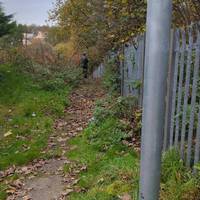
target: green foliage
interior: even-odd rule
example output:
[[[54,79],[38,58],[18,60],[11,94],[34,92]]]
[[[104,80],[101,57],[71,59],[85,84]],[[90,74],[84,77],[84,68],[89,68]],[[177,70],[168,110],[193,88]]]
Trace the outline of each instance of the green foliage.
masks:
[[[123,124],[120,124],[119,121],[113,118],[107,118],[105,122],[103,122],[99,129],[98,127],[94,126],[95,128],[92,127],[92,124],[91,126],[91,130],[92,128],[94,129],[90,131],[88,135],[86,133],[87,138],[91,145],[93,145],[100,151],[104,151],[110,148],[111,146],[119,144],[120,142],[121,141],[127,137],[127,135],[125,132],[125,127],[123,127]],[[114,127],[116,128],[113,128]]]
[[[15,64],[21,72],[27,74],[27,75],[32,77],[32,78],[35,82],[39,83],[42,88],[48,91],[55,90],[59,90],[59,88],[64,88],[67,84],[71,87],[77,86],[80,82],[82,79],[82,69],[73,65],[71,66],[51,64],[52,65],[48,64],[45,65],[37,63],[32,60],[29,60],[19,55],[18,59],[16,60]]]
[[[165,153],[163,157],[162,172],[162,181],[165,182],[170,179],[173,178],[175,178],[176,180],[177,174],[184,171],[184,166],[183,162],[180,158],[179,153],[175,150],[170,150],[169,152]]]
[[[65,84],[64,80],[60,78],[56,78],[56,79],[47,80],[45,83],[44,81],[43,88],[44,89],[48,91],[55,91],[59,89],[64,87],[65,85]]]
[[[87,165],[87,171],[81,174],[79,184],[80,187],[85,188],[88,192],[78,193],[74,193],[68,198],[72,200],[79,199],[89,200],[90,199],[120,199],[119,196],[125,194],[130,193],[132,197],[135,190],[137,192],[138,184],[138,160],[137,156],[134,151],[122,144],[121,140],[126,137],[126,133],[124,129],[124,125],[120,123],[118,119],[111,118],[107,118],[98,125],[91,123],[81,136],[71,140],[70,144],[78,147],[71,151],[68,156],[72,159]]]
[[[120,115],[122,109],[116,110],[121,107],[127,110],[130,104],[129,99],[114,99],[110,96],[103,101],[97,102],[97,106],[94,113],[94,121],[91,122],[88,128],[84,131],[82,135],[71,140],[70,144],[74,146],[68,156],[70,158],[87,166],[87,171],[82,173],[81,172],[79,186],[87,191],[86,192],[78,193],[73,193],[70,197],[71,200],[80,199],[86,200],[99,199],[117,199],[122,195],[126,193],[130,193],[133,199],[137,199],[138,197],[139,167],[137,158],[135,153],[127,147],[122,144],[123,141],[130,137],[127,125],[119,118],[125,114]],[[199,171],[196,177],[190,170],[185,167],[183,162],[180,158],[179,153],[175,150],[171,150],[163,155],[161,181],[161,187],[160,200],[198,200],[200,193],[200,188]],[[137,110],[133,117],[141,119],[141,111]],[[198,166],[196,168],[198,171]]]
[[[23,25],[19,24],[20,25],[15,24],[14,26],[13,24],[12,32],[11,32],[8,34],[0,38],[0,47],[4,49],[6,49],[22,46],[23,34],[25,30],[25,27]]]
[[[125,40],[137,32],[141,31],[145,23],[146,5],[146,1],[133,1],[135,2],[118,0],[116,1],[106,1],[102,2],[89,0],[82,0],[64,1],[56,0],[55,7],[50,16],[51,19],[56,20],[62,29],[69,33],[70,38],[73,38],[74,42],[76,45],[77,49],[86,49],[90,52],[91,49],[96,49],[99,57],[103,57],[107,51],[111,49],[114,45],[119,45],[120,42]]]
[[[141,80],[137,80],[133,82],[133,88],[136,89],[140,89],[142,85],[142,81]]]
[[[134,99],[121,97],[117,98],[110,95],[102,101],[98,101],[94,113],[94,118],[89,125],[80,136],[71,140],[70,144],[74,146],[67,156],[72,159],[87,166],[87,171],[80,174],[79,187],[86,189],[86,192],[76,193],[70,195],[69,199],[73,200],[78,199],[88,200],[97,199],[118,199],[125,194],[130,194],[135,199],[137,199],[139,178],[139,162],[138,157],[134,150],[127,147],[122,141],[126,140],[130,135],[128,134],[130,129],[129,125],[122,120],[123,117],[127,117],[135,105],[134,103]]]
[[[0,37],[4,36],[5,35],[10,34],[15,26],[16,26],[15,22],[12,21],[13,16],[11,15],[6,15],[3,10],[1,3],[0,5]]]
[[[76,66],[72,67],[65,68],[67,69],[62,73],[60,73],[60,76],[65,82],[66,83],[70,85],[75,86],[79,84],[81,79],[82,79],[83,75],[82,77],[82,69],[79,67],[75,67]]]
[[[111,59],[106,63],[105,68],[106,69],[103,77],[103,86],[108,90],[109,94],[119,93],[120,91],[120,78],[118,66],[117,67],[116,61],[115,59]]]
[[[48,138],[52,131],[53,120],[58,117],[63,115],[64,108],[69,103],[66,97],[70,90],[69,86],[64,85],[56,90],[45,90],[40,82],[36,82],[29,76],[18,72],[15,66],[1,65],[0,70],[1,77],[0,84],[0,138],[1,142],[0,147],[0,170],[4,169],[14,164],[17,165],[22,165],[38,157],[44,156],[41,152],[46,147]]]
[[[56,32],[52,35],[59,35],[65,33],[66,37],[62,40],[68,40],[74,42],[74,50],[87,51],[92,62],[96,60],[101,61],[112,48],[119,48],[121,44],[126,42],[135,36],[145,31],[145,27],[147,6],[147,0],[107,0],[103,1],[95,0],[56,0],[54,8],[50,13],[50,19],[57,22],[58,26]],[[199,21],[200,17],[199,11],[200,7],[200,2],[196,0],[173,0],[173,24],[176,26],[182,26],[190,24],[195,21]],[[53,40],[55,41],[56,36]],[[61,38],[60,36],[56,38]]]
[[[107,96],[107,98],[103,100],[97,102],[96,107],[96,108],[94,111],[94,119],[95,123],[98,123],[104,120],[108,117],[109,117],[125,118],[129,120],[131,120],[132,119],[134,115],[134,111],[137,107],[137,99],[134,97],[117,97]]]
[[[20,24],[19,25],[14,21],[13,20],[13,15],[6,15],[4,11],[3,10],[1,3],[0,4],[0,47],[4,49],[7,48],[15,47],[21,45],[22,45],[23,33],[25,29],[25,26]]]
[[[200,186],[199,175],[195,176],[192,172],[185,167],[182,160],[180,158],[179,153],[175,150],[170,150],[170,151],[164,154],[163,159],[162,170],[162,174],[161,181],[162,179],[161,188],[160,200],[169,200],[167,199],[174,200],[198,200],[200,195]]]
[[[0,184],[0,199],[2,200],[6,199],[7,195],[5,189],[6,191],[7,187],[6,185]]]
[[[64,30],[60,29],[60,27],[54,26],[50,28],[48,32],[48,34],[47,41],[54,46],[55,45],[59,43],[67,41],[69,39],[68,37],[68,33]]]

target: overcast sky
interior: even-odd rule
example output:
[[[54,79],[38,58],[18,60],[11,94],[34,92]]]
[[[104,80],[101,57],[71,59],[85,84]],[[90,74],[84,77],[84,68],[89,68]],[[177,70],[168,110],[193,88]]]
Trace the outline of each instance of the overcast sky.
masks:
[[[5,7],[5,12],[8,14],[14,14],[15,16],[15,18],[18,23],[27,24],[31,24],[42,25],[46,24],[45,21],[46,20],[48,19],[48,13],[47,15],[48,10],[52,8],[52,2],[54,2],[54,0],[0,0],[3,4],[4,9]]]

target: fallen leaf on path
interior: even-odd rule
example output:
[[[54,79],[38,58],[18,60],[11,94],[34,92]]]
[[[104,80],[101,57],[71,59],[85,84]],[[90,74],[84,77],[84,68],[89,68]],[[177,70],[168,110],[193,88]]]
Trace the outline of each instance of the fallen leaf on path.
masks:
[[[11,182],[11,186],[12,186],[18,189],[22,189],[20,188],[24,185],[23,184],[19,179],[17,180],[12,183]]]
[[[68,189],[63,193],[62,194],[63,196],[67,196],[74,191],[72,190],[74,189]]]
[[[24,200],[30,200],[32,199],[28,196],[24,196],[23,199]]]
[[[131,196],[128,194],[126,194],[122,196],[121,199],[122,200],[132,200]]]
[[[16,193],[17,189],[16,191],[16,188],[12,188],[12,186],[10,189],[6,190],[6,192],[8,195],[12,195]]]
[[[13,134],[11,130],[9,131],[3,135],[5,136],[3,137],[7,137]]]

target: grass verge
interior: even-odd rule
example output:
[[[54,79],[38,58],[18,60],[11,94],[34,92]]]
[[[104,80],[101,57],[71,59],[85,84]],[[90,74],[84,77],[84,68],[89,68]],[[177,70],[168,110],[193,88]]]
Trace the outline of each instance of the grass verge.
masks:
[[[80,174],[79,186],[87,192],[77,193],[73,193],[69,199],[74,200],[78,199],[83,200],[93,200],[91,199],[105,200],[109,199],[110,200],[118,199],[125,194],[130,194],[133,198],[137,192],[138,188],[138,158],[137,154],[133,150],[122,144],[122,140],[126,138],[127,135],[125,131],[126,127],[116,118],[108,118],[97,124],[91,123],[81,136],[75,138],[70,141],[70,144],[78,148],[74,148],[68,155],[69,159],[75,160],[82,164],[87,166],[87,171]]]
[[[52,132],[54,119],[63,115],[64,109],[69,103],[67,97],[71,87],[64,85],[55,89],[46,89],[43,87],[45,80],[43,82],[34,80],[29,76],[22,73],[19,73],[15,66],[11,65],[1,65],[0,68],[0,171],[5,169],[13,165],[23,165],[31,161],[36,158],[43,157],[42,150],[46,147],[49,136]],[[0,199],[5,199],[6,196],[5,191],[5,185],[0,185]]]
[[[126,110],[130,111],[130,109],[125,109],[126,105],[123,101],[118,102],[125,107],[116,113],[116,109],[113,107],[109,109],[109,105],[105,106],[105,101],[102,108],[99,104],[94,113],[94,120],[81,135],[71,140],[70,143],[73,147],[68,156],[70,159],[87,166],[87,171],[81,173],[79,177],[80,179],[78,186],[83,189],[83,192],[76,193],[72,193],[69,198],[71,200],[112,200],[123,199],[122,197],[128,194],[129,197],[134,200],[138,200],[139,166],[139,155],[136,154],[132,148],[126,146],[122,141],[127,140],[130,136],[128,133],[130,130],[119,116],[126,116],[124,113]],[[160,200],[200,200],[200,173],[194,174],[184,166],[184,164],[180,159],[179,153],[173,150],[163,154],[162,167]],[[119,109],[120,105],[117,106]]]

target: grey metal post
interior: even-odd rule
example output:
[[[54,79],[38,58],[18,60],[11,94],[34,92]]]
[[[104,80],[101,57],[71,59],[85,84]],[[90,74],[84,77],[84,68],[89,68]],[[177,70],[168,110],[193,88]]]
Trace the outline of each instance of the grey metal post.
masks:
[[[164,124],[165,108],[165,102],[168,68],[169,49],[170,37],[171,18],[172,10],[172,0],[148,0],[147,17],[147,25],[146,48],[145,67],[144,90],[144,96],[143,105],[144,109],[143,114],[142,141],[141,169],[140,172],[140,200],[158,200],[159,196],[160,180],[161,157],[161,153],[163,141]]]

